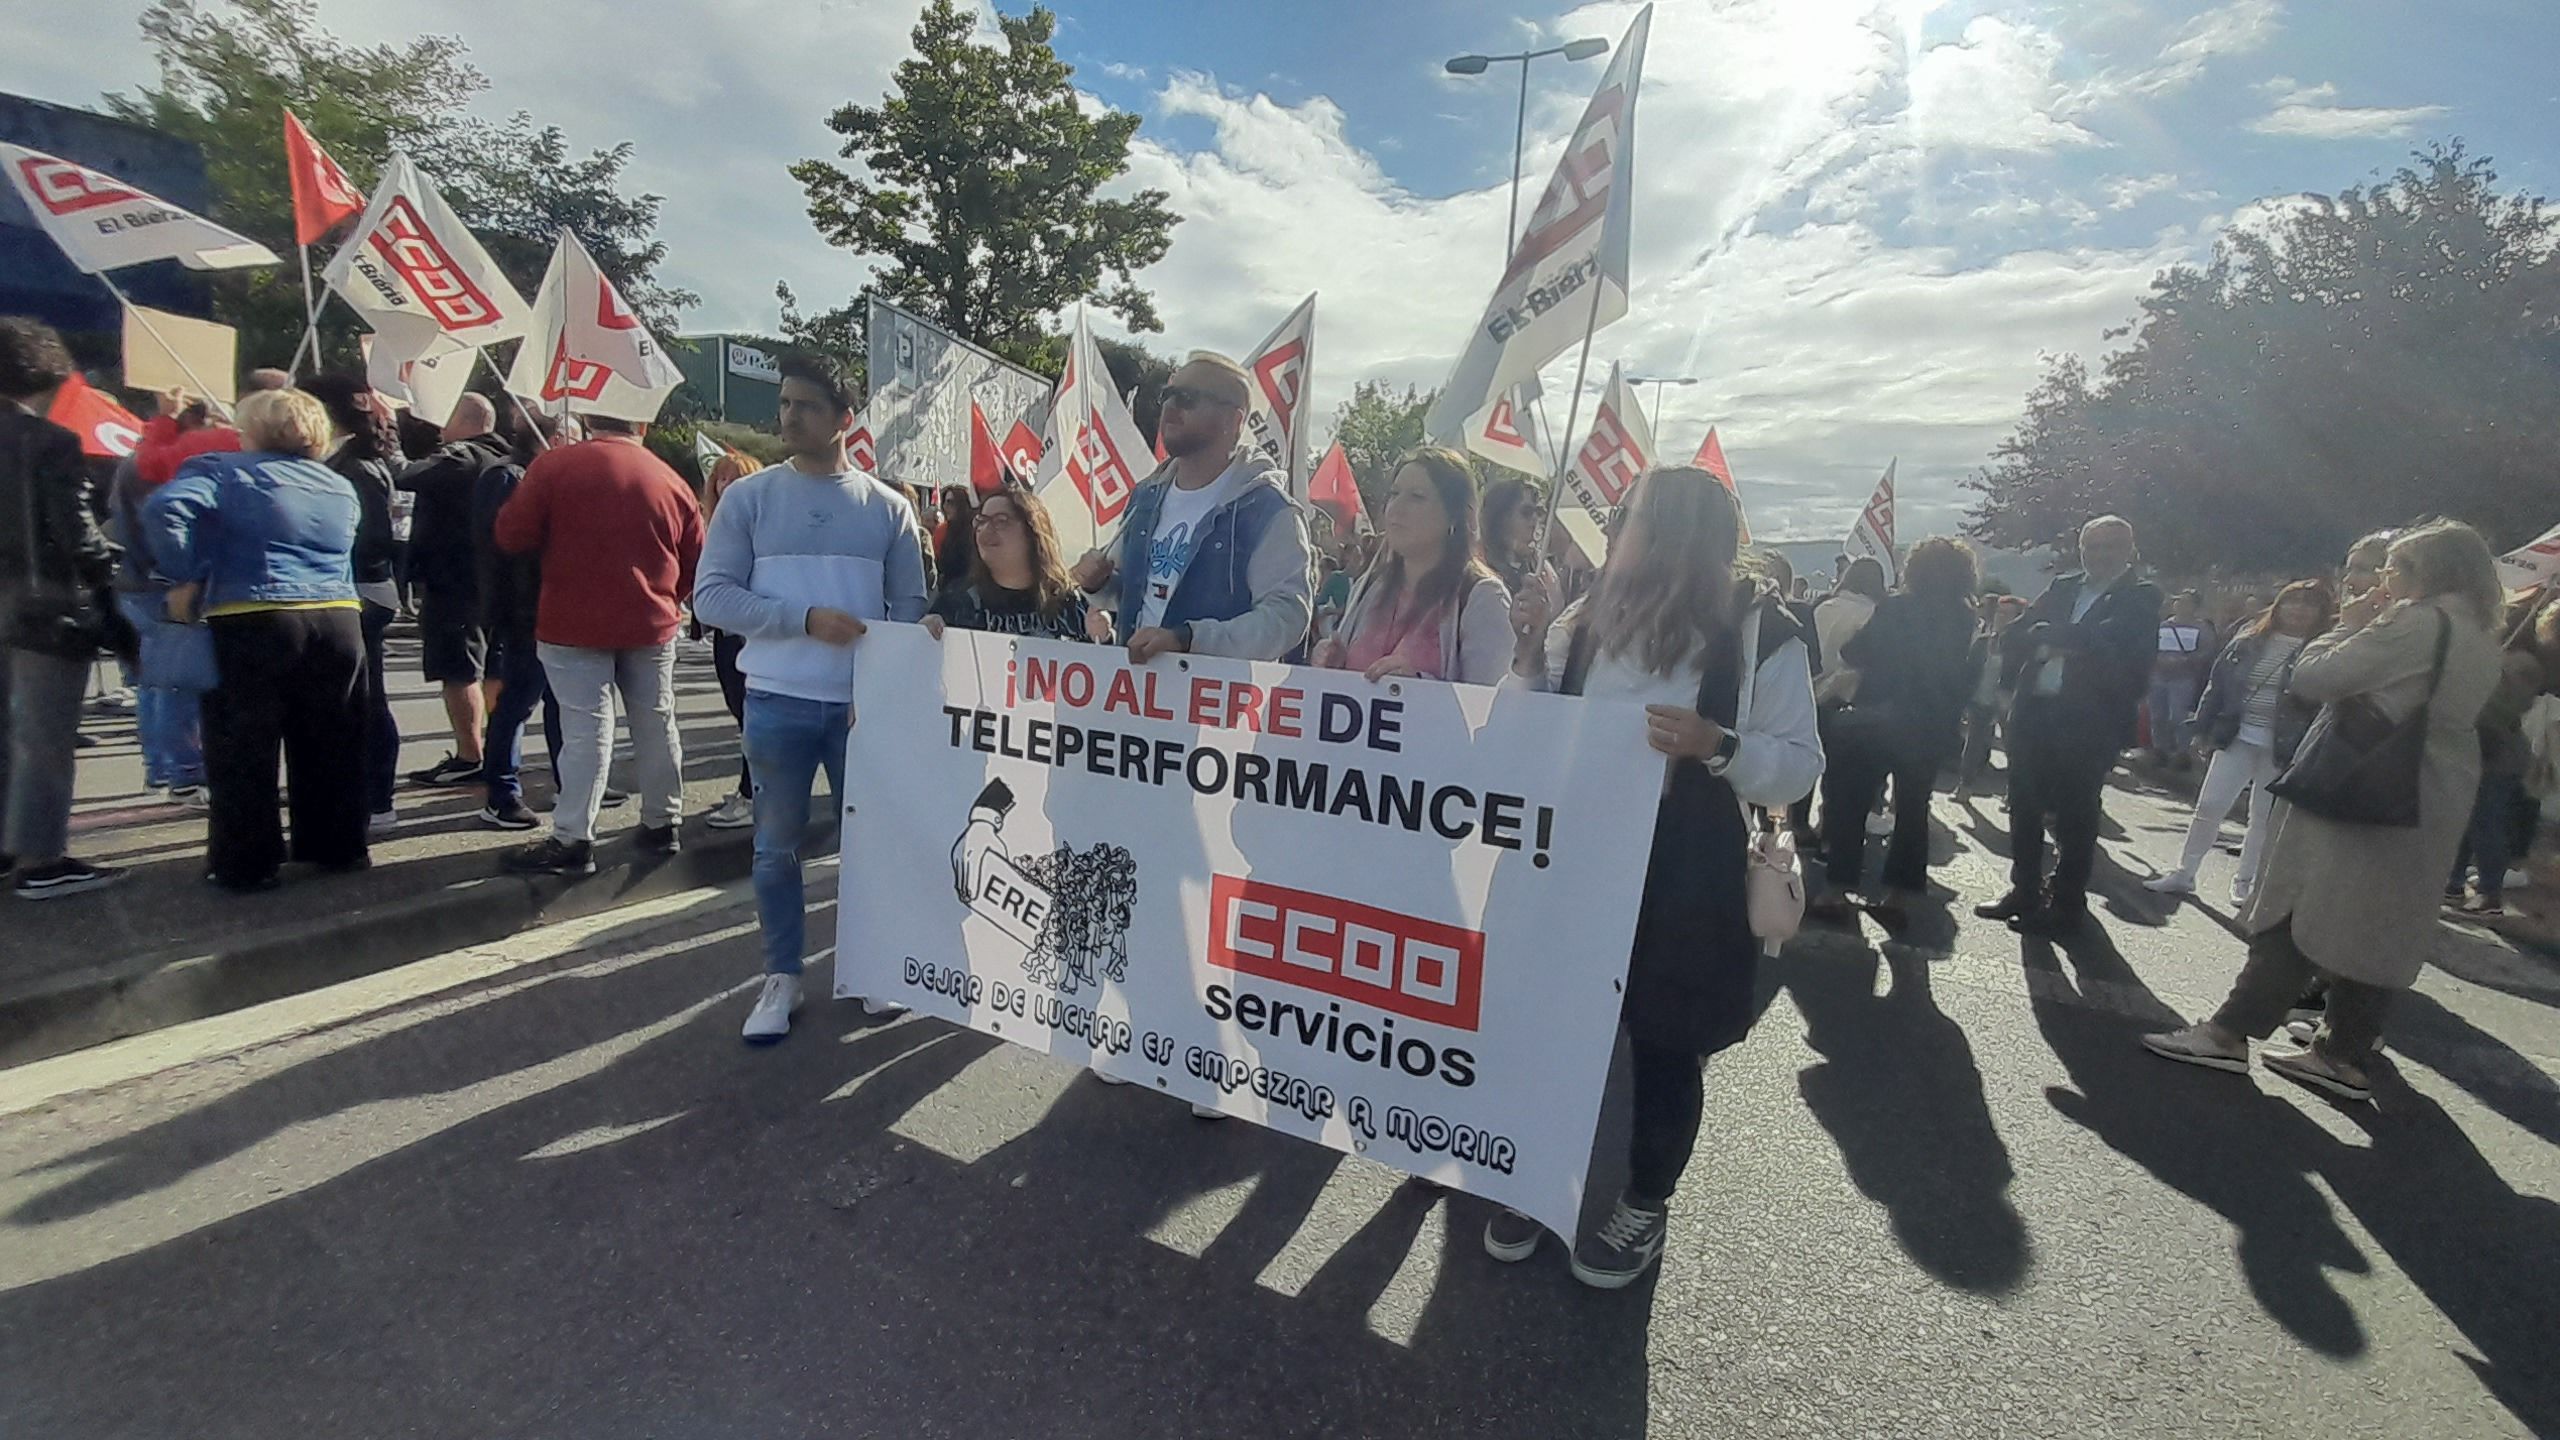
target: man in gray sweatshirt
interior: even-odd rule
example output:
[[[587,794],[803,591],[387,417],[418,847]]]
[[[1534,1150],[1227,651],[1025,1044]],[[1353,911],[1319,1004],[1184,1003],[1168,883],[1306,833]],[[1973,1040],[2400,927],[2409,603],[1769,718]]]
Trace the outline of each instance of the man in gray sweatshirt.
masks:
[[[1169,459],[1132,497],[1118,541],[1083,558],[1073,575],[1098,610],[1115,616],[1115,634],[1137,664],[1177,651],[1275,662],[1291,655],[1305,640],[1312,611],[1311,557],[1304,515],[1287,492],[1284,475],[1241,435],[1250,393],[1246,374],[1236,361],[1197,351],[1166,381],[1158,432]]]
[[[697,573],[694,604],[700,622],[746,638],[738,663],[747,683],[743,742],[754,780],[756,823],[752,874],[765,950],[766,978],[741,1034],[749,1044],[770,1044],[783,1038],[803,1001],[804,895],[799,845],[809,819],[815,775],[823,767],[833,796],[841,797],[858,642],[870,621],[916,622],[927,609],[921,528],[908,500],[853,464],[845,445],[856,412],[853,386],[828,361],[796,356],[782,362],[779,428],[792,458],[740,480],[722,494]]]

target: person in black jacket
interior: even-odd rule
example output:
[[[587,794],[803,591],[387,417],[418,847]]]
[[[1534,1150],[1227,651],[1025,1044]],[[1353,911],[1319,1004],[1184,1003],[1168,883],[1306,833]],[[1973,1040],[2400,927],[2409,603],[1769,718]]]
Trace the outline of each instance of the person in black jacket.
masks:
[[[2009,632],[2002,659],[2016,694],[2007,728],[2010,759],[2012,887],[2002,898],[1976,908],[1977,916],[2007,921],[2023,933],[2065,935],[2085,919],[2106,777],[2121,752],[2132,745],[2156,650],[2161,597],[2157,587],[2135,576],[2136,538],[2132,525],[2118,516],[2089,520],[2078,537],[2082,571],[2059,577]],[[2044,870],[2047,825],[2058,853],[2049,885]]]
[[[524,803],[521,781],[521,732],[538,705],[544,710],[544,735],[555,757],[560,746],[557,705],[550,695],[535,636],[541,581],[540,556],[508,554],[495,544],[495,520],[537,453],[568,438],[558,417],[542,413],[516,425],[510,462],[485,469],[475,478],[471,512],[477,610],[474,620],[485,636],[487,675],[495,687],[480,745],[486,803],[478,818],[490,828],[520,832],[538,827],[539,820]]]
[[[454,751],[430,769],[408,775],[412,782],[426,786],[464,785],[479,782],[486,711],[487,641],[478,618],[472,504],[481,474],[508,462],[507,444],[493,433],[495,410],[487,396],[464,394],[443,430],[441,447],[400,471],[397,487],[416,496],[409,551],[409,572],[417,597],[423,678],[439,686],[454,739]]]
[[[355,584],[362,604],[362,626],[366,653],[368,730],[365,742],[366,801],[373,833],[387,832],[395,821],[394,800],[401,736],[391,708],[384,665],[384,635],[399,609],[392,510],[396,471],[404,462],[395,419],[361,377],[324,373],[311,378],[302,388],[322,403],[330,418],[334,439],[322,462],[351,483],[360,503],[359,528],[352,557]]]
[[[1973,644],[1977,623],[1972,603],[1978,575],[1972,553],[1954,539],[1935,537],[1914,546],[1905,563],[1905,589],[1888,596],[1844,647],[1841,659],[1861,677],[1853,703],[1835,715],[1826,748],[1825,814],[1845,818],[1824,828],[1829,893],[1813,908],[1816,915],[1845,916],[1863,872],[1867,828],[1854,820],[1872,811],[1888,776],[1892,780],[1894,826],[1884,865],[1885,897],[1876,908],[1896,918],[1926,891],[1931,799],[1938,771],[1960,750],[1962,717],[1974,689]]]
[[[72,361],[56,332],[35,320],[0,318],[0,805],[0,877],[14,874],[16,894],[23,899],[50,899],[95,889],[121,878],[122,872],[67,857],[80,704],[98,639],[90,627],[48,619],[100,613],[118,552],[100,528],[91,501],[92,486],[76,434],[42,417],[54,393],[73,373]]]

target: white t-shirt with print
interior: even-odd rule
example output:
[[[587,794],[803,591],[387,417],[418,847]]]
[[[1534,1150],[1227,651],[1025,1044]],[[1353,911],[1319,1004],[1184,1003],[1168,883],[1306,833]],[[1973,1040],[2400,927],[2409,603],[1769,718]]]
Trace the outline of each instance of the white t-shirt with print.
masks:
[[[1138,579],[1140,589],[1137,628],[1160,626],[1171,596],[1189,565],[1207,518],[1236,494],[1243,482],[1242,468],[1232,465],[1208,485],[1189,491],[1176,482],[1167,488],[1152,539],[1147,573]]]

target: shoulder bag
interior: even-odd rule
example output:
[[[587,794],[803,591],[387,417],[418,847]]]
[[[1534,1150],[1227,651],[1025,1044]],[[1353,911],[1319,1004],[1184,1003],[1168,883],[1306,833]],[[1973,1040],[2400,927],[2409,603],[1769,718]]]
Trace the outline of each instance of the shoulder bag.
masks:
[[[1792,831],[1768,812],[1740,801],[1746,828],[1745,906],[1751,933],[1762,941],[1764,953],[1774,955],[1801,930],[1807,904],[1807,889]],[[1734,731],[1739,736],[1749,720],[1759,662],[1760,608],[1755,604],[1744,624],[1739,648],[1741,667]]]
[[[2408,716],[2395,723],[2386,716],[2369,695],[2349,696],[2326,705],[2310,726],[2286,771],[2270,786],[2272,794],[2313,815],[2345,823],[2410,828],[2420,824],[2419,798],[2430,711],[2449,650],[2451,619],[2439,614],[2440,629],[2426,694]]]

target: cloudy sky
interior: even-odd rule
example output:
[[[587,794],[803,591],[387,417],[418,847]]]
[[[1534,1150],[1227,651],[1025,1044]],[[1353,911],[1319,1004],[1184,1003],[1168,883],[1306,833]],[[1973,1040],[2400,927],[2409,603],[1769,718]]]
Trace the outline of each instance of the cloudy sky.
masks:
[[[1599,338],[1593,362],[1699,379],[1668,392],[1656,426],[1664,450],[1684,454],[1716,423],[1762,534],[1807,539],[1843,534],[1887,458],[1900,457],[1905,539],[1954,523],[1959,482],[2008,428],[2047,353],[2101,354],[2159,268],[2206,253],[2219,227],[2275,199],[2374,179],[2426,140],[2459,135],[2497,160],[2509,183],[2543,192],[2560,179],[2560,7],[2545,0],[1883,0],[1661,0],[1639,110],[1633,313]],[[1446,56],[1621,35],[1635,7],[1614,1],[1567,9],[1515,0],[1311,0],[1265,5],[1062,0],[1058,47],[1097,102],[1143,115],[1132,180],[1167,190],[1183,216],[1169,259],[1145,274],[1169,326],[1156,347],[1247,349],[1308,291],[1320,292],[1317,403],[1328,411],[1360,378],[1437,385],[1500,269],[1517,84],[1508,71],[1468,80],[1441,73]],[[358,41],[454,33],[493,82],[481,110],[527,109],[589,147],[633,139],[637,182],[664,195],[669,278],[704,295],[693,329],[774,327],[773,281],[828,304],[861,288],[865,263],[817,240],[785,165],[834,148],[822,118],[846,98],[877,99],[903,55],[919,0],[319,0],[325,24]],[[149,77],[128,0],[14,0],[0,16],[0,88],[80,105]],[[1528,204],[1602,64],[1544,61],[1530,77]]]

